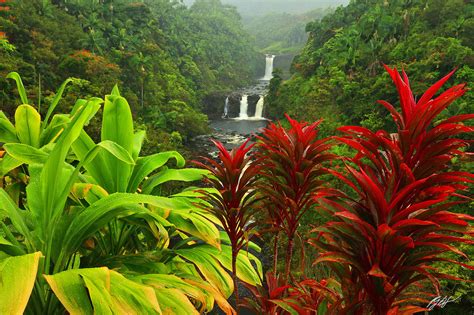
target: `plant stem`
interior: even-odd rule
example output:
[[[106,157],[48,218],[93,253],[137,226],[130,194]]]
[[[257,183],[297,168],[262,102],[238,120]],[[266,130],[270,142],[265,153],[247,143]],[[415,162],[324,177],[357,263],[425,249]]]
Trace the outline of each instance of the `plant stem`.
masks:
[[[279,236],[279,232],[278,230],[276,236],[275,234],[274,242],[273,255],[274,253],[273,262],[273,271],[276,277],[277,272],[278,260],[278,246]]]
[[[289,281],[290,272],[291,268],[291,264],[293,252],[294,243],[293,242],[293,235],[289,237],[287,248],[286,262],[285,265],[285,280],[287,284]]]
[[[241,313],[240,312],[240,299],[239,295],[238,286],[237,269],[236,263],[237,259],[238,251],[236,251],[232,250],[232,275],[234,287],[235,301],[237,314]]]

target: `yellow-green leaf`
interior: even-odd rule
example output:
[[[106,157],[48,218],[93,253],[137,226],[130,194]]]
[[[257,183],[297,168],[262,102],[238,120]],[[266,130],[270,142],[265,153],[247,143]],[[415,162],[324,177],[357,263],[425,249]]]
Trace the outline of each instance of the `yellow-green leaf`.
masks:
[[[35,282],[38,269],[39,260],[42,255],[39,251],[35,253],[26,255],[9,257],[2,260],[0,260],[0,314],[10,315],[22,314],[26,307],[30,297]]]

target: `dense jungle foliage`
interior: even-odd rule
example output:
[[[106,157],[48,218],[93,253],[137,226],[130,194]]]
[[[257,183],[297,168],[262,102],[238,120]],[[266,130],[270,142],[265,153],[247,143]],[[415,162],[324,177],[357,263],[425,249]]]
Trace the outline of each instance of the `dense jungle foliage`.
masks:
[[[264,58],[256,53],[249,37],[243,30],[239,15],[234,7],[223,5],[218,0],[198,0],[189,8],[177,1],[160,0],[146,1],[117,0],[111,1],[79,0],[73,1],[12,0],[7,2],[10,10],[0,10],[0,25],[2,36],[0,48],[0,73],[3,79],[9,71],[20,71],[32,99],[51,97],[54,88],[68,77],[77,77],[66,91],[69,98],[106,94],[116,83],[120,85],[124,94],[131,104],[135,118],[149,129],[150,140],[156,145],[167,146],[174,147],[193,136],[207,131],[207,118],[200,113],[200,101],[209,92],[248,84],[255,77],[256,61]],[[10,92],[13,86],[1,78],[2,92],[0,99],[0,107],[11,116],[16,104]]]
[[[472,85],[474,77],[474,2],[463,0],[352,0],[343,8],[311,11],[315,0],[267,0],[259,8],[256,0],[0,0],[0,314],[80,314],[239,314],[250,309],[254,314],[291,315],[337,314],[376,315],[417,314],[438,300],[434,312],[467,314],[474,308],[474,243],[472,186],[474,182],[472,143],[474,112]],[[217,99],[253,81],[261,70],[265,52],[285,53],[288,60],[298,51],[289,81],[277,68],[265,99],[265,111],[273,120],[253,138],[231,150],[216,140],[217,157],[200,157],[188,164],[181,152],[191,137],[208,132],[208,120],[201,110],[205,97]],[[275,7],[287,7],[290,14],[268,14]],[[440,298],[456,300],[444,305]],[[347,1],[320,1],[334,4]]]
[[[309,40],[300,55],[293,62],[293,79],[283,83],[278,77],[273,81],[270,95],[267,99],[270,115],[274,118],[282,118],[284,113],[288,113],[294,117],[311,121],[323,117],[325,121],[321,129],[331,132],[338,126],[345,124],[360,124],[374,130],[384,127],[393,128],[389,117],[381,106],[372,105],[374,100],[383,98],[394,99],[396,95],[387,89],[389,78],[383,71],[382,63],[408,69],[415,94],[419,94],[436,78],[458,67],[453,83],[474,82],[474,61],[473,57],[474,29],[474,5],[472,1],[454,0],[395,0],[391,1],[371,0],[357,0],[344,7],[340,7],[332,14],[327,15],[320,21],[315,21],[308,24]],[[451,114],[474,112],[474,95],[470,91],[467,96],[451,110]]]

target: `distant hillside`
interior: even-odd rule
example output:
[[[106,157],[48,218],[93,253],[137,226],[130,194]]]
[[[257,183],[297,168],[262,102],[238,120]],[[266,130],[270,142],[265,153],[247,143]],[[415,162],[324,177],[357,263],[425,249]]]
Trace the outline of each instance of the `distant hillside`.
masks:
[[[301,14],[277,13],[273,13],[260,17],[250,17],[244,18],[244,25],[246,30],[255,37],[257,48],[264,53],[283,54],[293,54],[298,53],[305,44],[307,40],[306,24],[315,20],[319,20],[326,15],[334,11],[334,9],[327,8],[325,9],[317,9]]]

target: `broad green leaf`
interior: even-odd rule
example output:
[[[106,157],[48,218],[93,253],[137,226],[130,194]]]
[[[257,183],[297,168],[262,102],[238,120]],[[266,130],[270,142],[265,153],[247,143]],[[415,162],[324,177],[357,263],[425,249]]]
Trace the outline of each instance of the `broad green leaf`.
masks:
[[[3,112],[4,111],[0,111],[0,142],[7,143],[14,142],[18,142],[18,139],[16,135],[16,130],[14,126],[9,120]]]
[[[7,153],[15,159],[23,163],[30,164],[36,164],[34,163],[43,164],[46,162],[49,155],[43,151],[32,146],[26,144],[18,143],[12,143],[8,144],[5,144],[4,147]]]
[[[89,175],[93,177],[95,181],[108,191],[113,193],[113,186],[110,180],[111,176],[110,170],[110,166],[105,162],[105,158],[102,154],[98,154],[92,162],[86,163],[84,167]],[[72,148],[75,154],[80,161],[83,161],[88,153],[93,149],[95,145],[94,141],[90,138],[88,134],[83,130],[77,140],[73,143]]]
[[[174,289],[169,289],[163,288],[156,291],[156,296],[159,303],[160,307],[164,314],[181,314],[198,315],[200,314],[186,296],[180,290]]]
[[[127,205],[135,205],[143,203],[149,204],[155,207],[167,209],[182,208],[186,206],[178,201],[169,198],[146,195],[131,194],[123,193],[114,193],[96,202],[85,209],[73,219],[63,239],[62,246],[62,251],[63,255],[69,255],[77,250],[84,240],[115,218],[128,216],[133,214],[150,213],[150,211],[144,208],[133,207],[127,208]]]
[[[185,165],[185,161],[181,154],[175,151],[169,151],[155,154],[150,156],[138,158],[136,161],[136,165],[133,171],[128,187],[128,192],[135,192],[138,188],[141,182],[150,174],[154,171],[166,164],[170,159],[174,158],[178,167],[182,167]]]
[[[39,143],[41,126],[41,118],[39,113],[32,106],[24,104],[18,107],[15,113],[15,125],[17,136],[21,143],[28,144],[35,147],[39,147]]]
[[[167,169],[160,172],[152,176],[144,182],[142,189],[143,193],[150,194],[154,188],[164,183],[171,181],[177,181],[190,182],[200,180],[206,175],[208,174],[208,170],[189,168],[184,169]]]
[[[163,216],[179,230],[187,233],[191,236],[197,237],[201,239],[210,245],[220,249],[220,235],[219,231],[215,225],[210,221],[198,213],[191,211],[179,211],[170,209],[167,216]]]
[[[200,272],[209,283],[219,291],[227,298],[232,294],[234,287],[232,278],[222,266],[216,257],[210,251],[206,250],[213,247],[206,245],[205,249],[200,249],[201,246],[196,246],[189,249],[180,249],[173,251],[183,258],[196,265]]]
[[[105,100],[102,124],[101,135],[102,141],[109,140],[115,142],[121,146],[132,155],[133,153],[133,139],[134,135],[132,114],[128,103],[123,97],[112,95],[108,95]],[[105,161],[110,167],[110,172],[111,178],[107,179],[113,183],[113,190],[108,192],[126,192],[128,184],[132,171],[132,167],[118,160],[113,156],[105,152],[103,155]]]
[[[19,94],[21,101],[24,104],[29,104],[29,101],[27,97],[26,91],[24,85],[20,76],[17,72],[12,72],[8,74],[6,78],[9,78],[15,80]]]
[[[4,176],[9,172],[23,164],[22,162],[15,159],[8,154],[5,154],[0,160],[0,177]]]
[[[190,278],[186,276],[185,281],[190,284],[196,287],[203,289],[205,292],[213,297],[215,301],[221,309],[226,315],[238,315],[235,311],[224,296],[216,288],[200,279],[198,280],[194,279],[190,279]]]
[[[106,151],[122,162],[132,165],[136,163],[130,154],[130,153],[121,146],[115,142],[107,140],[97,143],[97,147],[104,149]]]
[[[43,275],[56,296],[60,301],[68,312],[72,314],[83,315],[93,314],[93,311],[88,294],[87,288],[86,288],[79,272],[75,270],[63,272],[52,275]]]
[[[253,285],[261,285],[260,279],[262,278],[262,266],[259,260],[253,255],[244,251],[240,251],[237,260],[237,266],[236,264],[238,278],[247,283]],[[232,271],[232,251],[231,246],[223,245],[221,251],[215,248],[207,245],[203,245],[192,249],[199,253],[203,254],[211,255],[217,259],[223,267],[225,267],[228,271]],[[256,271],[252,264],[252,260],[257,266],[257,270]]]
[[[104,104],[101,137],[102,141],[109,140],[116,142],[127,150],[131,155],[133,150],[133,138],[134,134],[133,125],[133,120],[130,108],[128,102],[123,97],[117,96],[107,96]]]
[[[182,279],[174,275],[170,274],[149,274],[135,277],[133,280],[144,284],[145,285],[153,287],[158,293],[163,288],[172,289],[176,289],[190,298],[202,304],[208,310],[206,311],[211,311],[212,309],[214,299],[207,292],[200,288],[190,284]],[[163,306],[160,302],[160,305],[163,310]]]
[[[133,139],[133,149],[132,156],[134,159],[135,160],[137,159],[140,153],[144,140],[146,136],[146,132],[143,130],[135,133]]]
[[[49,107],[43,123],[43,130],[48,124],[48,122],[50,117],[61,99],[64,91],[68,83],[72,82],[73,81],[70,77],[62,83],[60,87],[56,93],[54,98],[51,103]]]
[[[159,304],[154,291],[151,287],[146,286],[127,279],[117,272],[108,269],[104,268],[95,268],[70,270],[49,276],[45,276],[53,291],[69,313],[75,314],[162,314]]]
[[[96,112],[100,106],[98,102],[93,101],[86,104],[82,109],[77,112],[59,138],[44,167],[41,174],[40,185],[42,192],[42,199],[44,212],[42,222],[45,227],[55,223],[53,218],[61,213],[67,198],[69,191],[64,192],[66,182],[64,180],[64,162],[67,155],[72,144],[79,136],[84,125],[92,114]]]
[[[9,314],[14,315],[23,313],[27,305],[36,279],[40,257],[42,256],[40,252],[21,256],[14,256],[0,260],[0,314]]]

